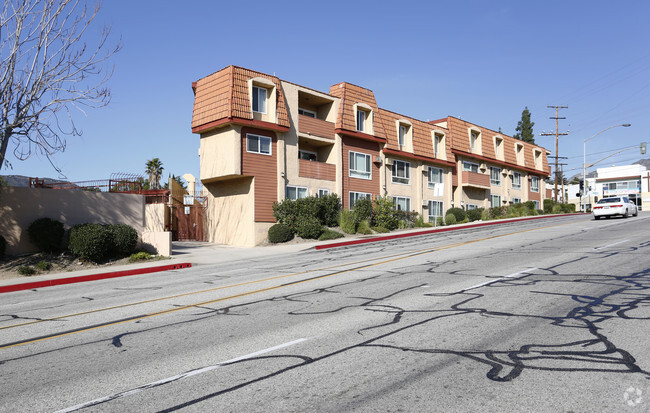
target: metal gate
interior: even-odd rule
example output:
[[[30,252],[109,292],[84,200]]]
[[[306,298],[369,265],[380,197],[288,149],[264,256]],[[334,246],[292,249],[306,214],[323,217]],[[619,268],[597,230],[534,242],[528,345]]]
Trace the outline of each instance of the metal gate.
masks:
[[[205,241],[205,208],[201,205],[173,205],[172,210],[173,228],[176,228],[172,232],[172,239],[176,241],[186,241],[190,240],[199,241]]]

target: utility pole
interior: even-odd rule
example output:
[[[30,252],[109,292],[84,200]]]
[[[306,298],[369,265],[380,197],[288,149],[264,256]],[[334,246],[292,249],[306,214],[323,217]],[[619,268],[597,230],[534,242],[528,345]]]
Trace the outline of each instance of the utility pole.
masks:
[[[559,154],[558,152],[559,148],[559,136],[564,136],[569,134],[567,133],[559,133],[559,119],[567,119],[564,117],[559,117],[559,109],[564,108],[568,108],[568,106],[554,105],[547,105],[548,108],[554,108],[556,112],[556,117],[549,117],[556,120],[556,128],[554,133],[547,133],[543,132],[540,136],[550,136],[555,135],[556,138],[555,143],[555,174],[554,197],[554,201],[557,202],[558,181],[557,179],[558,175],[559,163],[558,164]]]

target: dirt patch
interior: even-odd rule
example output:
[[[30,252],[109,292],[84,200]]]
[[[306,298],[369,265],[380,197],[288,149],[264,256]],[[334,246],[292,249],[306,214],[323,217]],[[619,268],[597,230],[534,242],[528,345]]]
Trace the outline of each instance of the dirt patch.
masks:
[[[68,253],[61,253],[57,254],[49,253],[36,253],[28,255],[16,257],[10,257],[0,260],[0,279],[23,278],[37,279],[39,275],[44,275],[52,273],[61,273],[93,269],[128,264],[129,257],[104,263],[98,264],[81,260]],[[18,272],[19,268],[27,266],[33,268],[36,274],[30,276],[22,275]],[[49,263],[49,270],[44,268],[48,265],[40,264],[41,268],[38,267],[40,263]]]

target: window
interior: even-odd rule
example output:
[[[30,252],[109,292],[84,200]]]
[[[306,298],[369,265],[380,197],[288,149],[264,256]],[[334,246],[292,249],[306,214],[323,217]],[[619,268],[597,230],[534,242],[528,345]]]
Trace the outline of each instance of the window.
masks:
[[[491,185],[501,185],[501,179],[500,175],[501,173],[501,169],[499,168],[494,167],[490,167],[490,181]]]
[[[393,197],[393,202],[395,209],[403,211],[410,211],[411,209],[410,198],[406,197]]]
[[[402,161],[395,160],[392,166],[392,182],[395,183],[406,184],[410,184],[410,163]]]
[[[521,198],[513,197],[511,203],[513,204],[517,204],[521,203]]]
[[[535,150],[534,152],[534,156],[535,168],[537,169],[541,168],[541,151]]]
[[[260,113],[267,113],[267,89],[261,87],[253,86],[252,90],[252,96],[253,100],[252,111]]]
[[[478,205],[474,204],[467,204],[466,207],[467,211],[468,210],[478,209]]]
[[[350,168],[349,176],[352,177],[371,180],[371,156],[367,154],[349,151],[349,170]]]
[[[429,166],[428,173],[428,187],[430,188],[434,188],[436,183],[437,184],[442,184],[443,182],[443,170],[438,168],[430,167]]]
[[[533,176],[532,175],[530,182],[530,190],[533,192],[539,192],[539,177]]]
[[[476,173],[478,173],[478,164],[473,163],[469,162],[463,161],[463,169],[464,171],[468,171]]]
[[[491,207],[500,207],[501,205],[501,196],[497,195],[491,195]]]
[[[314,161],[318,160],[317,159],[317,154],[314,152],[302,150],[299,150],[299,154],[298,155],[299,159]]]
[[[398,145],[401,147],[405,146],[406,142],[407,128],[408,127],[404,125],[400,125],[399,128]]]
[[[271,155],[271,138],[269,137],[250,134],[247,134],[247,152],[263,154],[267,155]]]
[[[523,145],[521,144],[516,144],[516,160],[518,164],[523,164]]]
[[[370,193],[352,192],[349,193],[350,197],[349,206],[351,210],[359,199],[371,199],[372,197]]]
[[[512,176],[512,188],[515,189],[521,189],[521,177],[522,177],[521,173],[517,172],[514,172]]]
[[[329,190],[327,189],[319,189],[318,192],[318,198],[329,195]]]
[[[435,222],[434,220],[438,217],[442,217],[443,215],[443,202],[441,201],[429,201],[428,204],[428,221],[431,222]]]
[[[367,115],[368,114],[364,111],[359,109],[357,109],[357,130],[361,132],[365,132],[365,126]]]
[[[434,157],[438,157],[440,156],[443,149],[442,147],[443,143],[443,135],[438,134],[434,134],[434,139],[433,143],[434,147]]]
[[[302,115],[313,118],[317,118],[317,116],[316,112],[310,110],[299,108],[298,111],[299,115]]]
[[[503,138],[497,137],[495,137],[495,155],[497,158],[501,158],[502,156],[502,150]]]
[[[286,189],[286,198],[294,200],[307,197],[307,187],[287,186]]]
[[[471,150],[475,150],[477,147],[477,145],[479,137],[479,133],[471,130],[470,143]]]

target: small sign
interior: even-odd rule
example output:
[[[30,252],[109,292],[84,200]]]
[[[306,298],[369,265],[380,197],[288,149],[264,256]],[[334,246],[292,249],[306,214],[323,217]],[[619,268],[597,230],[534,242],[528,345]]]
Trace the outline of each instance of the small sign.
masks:
[[[184,211],[185,215],[189,215],[190,213],[190,207],[188,206],[187,205],[184,209]]]

